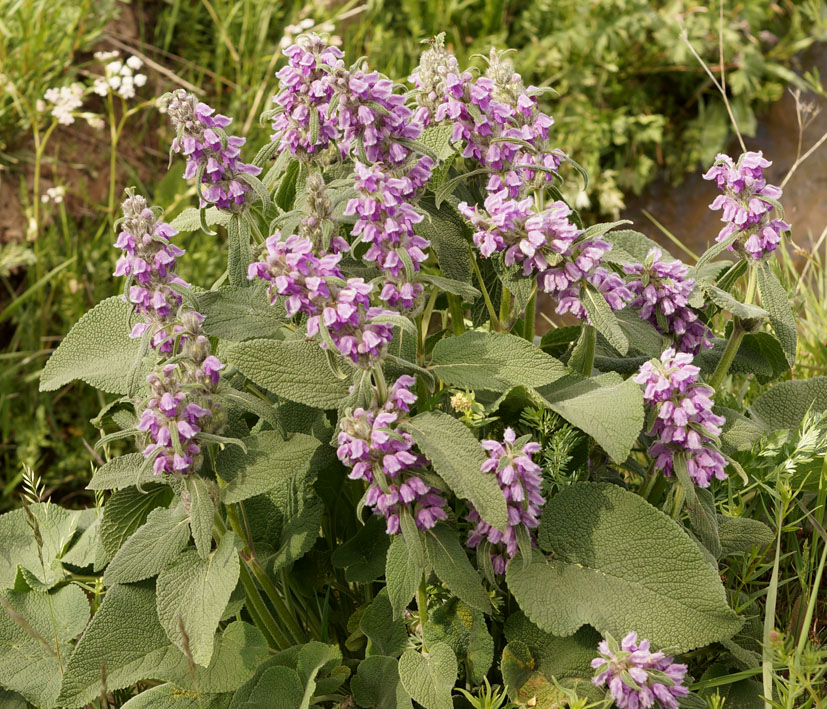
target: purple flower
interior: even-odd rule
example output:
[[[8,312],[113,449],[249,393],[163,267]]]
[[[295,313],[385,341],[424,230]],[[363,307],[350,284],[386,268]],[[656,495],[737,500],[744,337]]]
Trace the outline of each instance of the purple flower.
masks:
[[[261,172],[261,168],[242,161],[239,154],[246,139],[234,136],[227,136],[225,130],[231,122],[231,118],[215,113],[214,109],[196,99],[194,95],[180,89],[167,95],[165,101],[166,109],[177,134],[171,149],[186,156],[185,178],[195,178],[200,174],[201,207],[211,203],[221,209],[238,210],[245,202],[250,188],[242,175],[256,176]]]
[[[151,461],[156,476],[164,473],[181,475],[197,473],[203,461],[202,450],[199,434],[220,432],[226,423],[226,415],[214,396],[218,388],[220,372],[225,366],[218,358],[210,354],[210,342],[202,333],[200,327],[203,316],[194,312],[188,312],[181,319],[181,347],[174,361],[164,360],[147,377],[150,394],[135,407],[138,418],[137,429],[144,434],[143,456]]]
[[[726,224],[715,239],[720,242],[737,233],[737,242],[753,259],[759,259],[775,250],[780,242],[783,232],[790,229],[790,225],[780,219],[771,219],[770,214],[782,194],[781,189],[766,182],[762,171],[771,165],[759,151],[742,153],[736,165],[728,155],[717,154],[715,164],[703,177],[708,180],[714,180],[723,193],[717,197],[709,207],[714,210],[722,209],[722,221]]]
[[[644,386],[644,402],[655,409],[656,417],[649,434],[655,439],[648,452],[658,468],[667,476],[673,475],[675,454],[684,455],[690,479],[700,487],[708,487],[713,477],[720,479],[726,478],[724,457],[715,449],[712,438],[719,436],[725,420],[712,412],[713,403],[711,398],[714,392],[710,387],[698,384],[699,367],[692,365],[692,354],[678,353],[671,348],[662,353],[660,360],[654,359],[642,365],[634,380]]]
[[[375,400],[368,409],[358,408],[341,420],[337,452],[339,459],[351,469],[349,478],[363,481],[369,485],[364,498],[365,504],[386,519],[387,534],[398,534],[401,530],[400,514],[411,513],[419,529],[430,529],[439,521],[447,518],[446,501],[439,490],[428,485],[421,477],[421,473],[428,464],[427,459],[415,452],[413,439],[399,427],[417,398],[410,390],[415,382],[414,377],[402,376],[394,382],[383,405],[379,406]]]
[[[335,69],[343,71],[342,53],[337,47],[328,46],[317,34],[302,35],[296,43],[283,51],[289,63],[276,74],[279,80],[280,91],[273,100],[278,109],[272,124],[274,132],[272,139],[279,143],[279,152],[289,149],[292,154],[305,161],[311,159],[328,148],[330,141],[339,138],[338,118],[330,105],[334,95],[332,73]]]
[[[531,456],[541,449],[538,443],[522,439],[518,443],[514,429],[506,428],[503,442],[492,440],[481,440],[481,445],[490,457],[481,466],[482,472],[496,474],[499,486],[506,499],[508,515],[508,525],[504,531],[498,530],[481,519],[477,511],[472,507],[467,519],[475,525],[468,535],[467,546],[475,549],[481,544],[487,544],[495,574],[504,574],[508,564],[519,548],[518,539],[521,529],[534,530],[539,524],[539,517],[545,500],[541,494],[542,479],[540,466],[533,462]],[[530,530],[527,537],[534,542]]]
[[[622,639],[620,648],[610,635],[598,645],[599,656],[592,660],[591,665],[597,673],[592,682],[599,686],[606,686],[619,709],[644,709],[657,704],[665,709],[679,709],[679,698],[687,696],[690,691],[683,684],[687,669],[686,665],[674,663],[674,659],[661,652],[651,652],[648,639],[639,643],[637,634],[632,632]]]
[[[696,281],[687,277],[688,267],[678,260],[668,262],[661,260],[662,252],[657,247],[649,251],[645,264],[629,264],[623,267],[627,274],[640,276],[626,284],[635,297],[631,304],[632,308],[638,310],[641,317],[649,322],[664,334],[673,336],[678,351],[696,353],[703,347],[712,347],[711,333],[708,327],[698,319],[698,315],[689,306],[689,299]]]

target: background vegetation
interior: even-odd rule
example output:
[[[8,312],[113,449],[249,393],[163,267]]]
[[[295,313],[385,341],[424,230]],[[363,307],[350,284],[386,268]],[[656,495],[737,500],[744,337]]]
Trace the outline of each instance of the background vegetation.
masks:
[[[762,112],[789,87],[820,92],[819,75],[801,70],[801,54],[826,35],[827,13],[820,0],[724,2],[720,35],[718,9],[679,1],[611,0],[587,3],[580,0],[380,0],[303,4],[262,0],[216,0],[118,3],[113,0],[0,0],[0,462],[3,511],[15,505],[25,468],[37,470],[54,498],[80,506],[92,503],[83,488],[97,457],[90,447],[96,430],[88,422],[104,403],[92,389],[75,383],[54,396],[37,394],[37,380],[46,358],[79,315],[115,291],[112,209],[125,185],[135,184],[172,216],[194,200],[177,167],[166,174],[169,132],[151,100],[175,85],[198,86],[207,101],[235,119],[241,133],[259,144],[270,128],[257,122],[274,92],[282,39],[313,26],[338,37],[349,56],[381,57],[375,68],[404,81],[418,56],[420,40],[442,31],[462,64],[495,45],[519,48],[516,67],[528,81],[554,88],[543,100],[556,119],[559,144],[594,177],[588,191],[570,195],[579,207],[615,217],[629,198],[657,178],[678,184],[707,164],[730,142],[730,122],[718,91],[680,36],[682,32],[713,70],[723,63],[735,118],[747,137],[756,133]],[[725,502],[780,529],[780,547],[724,570],[741,590],[740,611],[762,619],[768,594],[778,599],[775,625],[790,632],[778,641],[778,685],[794,703],[818,683],[818,668],[826,656],[795,651],[798,636],[824,643],[827,602],[814,594],[825,544],[827,421],[813,420],[794,442],[766,441],[742,461],[754,479],[747,489],[733,485]],[[82,108],[101,115],[107,123],[98,131],[82,121],[51,129],[51,117],[37,108],[46,90],[102,73],[92,51],[112,48],[143,57],[149,81],[128,104],[108,106],[92,93]],[[784,251],[782,275],[800,316],[797,378],[827,373],[827,272],[823,233],[805,252]],[[181,237],[188,254],[181,276],[204,282],[219,271],[220,255],[214,243],[197,234]],[[763,382],[732,377],[727,383],[733,396],[748,402],[762,391]],[[40,201],[49,187],[65,187],[63,201]],[[115,144],[112,136],[126,109],[130,111]],[[809,627],[802,627],[811,600],[815,604]],[[799,485],[801,470],[811,473],[806,489]],[[116,166],[114,185],[109,180],[110,163]],[[576,473],[562,469],[561,483]]]

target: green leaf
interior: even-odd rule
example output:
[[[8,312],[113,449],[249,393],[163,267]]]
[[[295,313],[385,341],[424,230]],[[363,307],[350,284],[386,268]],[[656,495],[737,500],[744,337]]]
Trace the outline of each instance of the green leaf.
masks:
[[[623,329],[601,292],[587,284],[582,291],[582,302],[595,329],[622,355],[628,354],[629,342]]]
[[[241,341],[258,338],[267,339],[276,338],[287,319],[281,299],[271,306],[265,283],[258,283],[251,287],[224,286],[216,290],[201,293],[197,298],[200,312],[204,315],[203,329],[207,335],[230,341]]]
[[[443,276],[461,282],[470,283],[472,269],[468,243],[466,236],[467,228],[461,216],[445,202],[437,209],[431,197],[424,197],[418,204],[425,212],[425,219],[414,226],[414,231],[419,235],[429,240]]]
[[[412,709],[411,701],[400,680],[398,662],[395,658],[376,655],[365,658],[360,662],[356,676],[352,679],[350,684],[354,699],[357,705],[366,709]]]
[[[453,126],[447,125],[441,125],[429,126],[419,136],[418,141],[429,148],[439,160],[444,160],[452,156],[455,152],[451,144],[451,138],[453,131]]]
[[[425,544],[428,560],[438,577],[450,591],[472,608],[488,613],[492,612],[490,600],[483,586],[479,575],[470,563],[456,531],[444,523],[438,523],[435,527],[425,532]]]
[[[617,230],[605,234],[602,239],[612,244],[612,249],[603,256],[603,261],[610,263],[623,264],[631,263],[638,264],[644,263],[651,249],[656,248],[662,252],[662,260],[671,261],[675,260],[662,246],[640,232],[633,230]]]
[[[33,592],[17,593],[8,590],[0,594],[0,683],[22,695],[39,708],[55,706],[62,678],[62,665],[72,652],[70,642],[82,632],[90,616],[89,603],[83,591],[76,585],[69,585],[50,593]]]
[[[708,564],[697,546],[676,522],[637,495],[614,485],[603,483],[576,483],[557,494],[546,504],[538,536],[540,546],[555,555],[547,560],[537,553],[526,568],[517,557],[507,568],[507,582],[524,613],[544,631],[558,635],[570,635],[587,622],[601,632],[620,637],[633,629],[657,646],[673,647],[682,652],[732,636],[743,623],[727,605],[725,590],[715,568]]]
[[[713,410],[715,414],[723,416],[725,420],[720,437],[723,453],[728,454],[742,450],[749,450],[755,442],[767,431],[754,420],[748,418],[739,412],[726,407],[716,406]]]
[[[768,316],[767,311],[755,305],[751,305],[740,302],[728,292],[708,283],[702,283],[701,287],[707,298],[721,308],[742,319],[762,320]]]
[[[34,533],[30,526],[25,510],[18,509],[0,516],[0,588],[14,588],[18,567],[26,571],[29,583],[39,585],[38,590],[51,587],[64,579],[65,575],[60,559],[77,529],[81,512],[69,510],[48,502],[28,506],[36,519],[42,541],[42,547],[39,553]]]
[[[561,388],[549,387],[538,391],[550,408],[570,423],[594,438],[615,462],[622,463],[628,456],[644,425],[643,399],[642,390],[631,378],[618,384],[607,386],[596,386],[591,382],[580,382]]]
[[[747,553],[757,546],[765,546],[773,542],[775,538],[773,531],[765,524],[757,520],[749,518],[740,518],[718,515],[718,526],[721,545],[720,559],[735,554]]]
[[[223,694],[207,695],[200,693],[184,691],[172,684],[166,683],[143,691],[122,705],[122,709],[156,709],[160,707],[172,707],[176,709],[228,709],[232,696],[228,693]]]
[[[793,380],[780,382],[760,395],[753,403],[750,412],[770,429],[788,429],[792,431],[798,429],[808,411],[815,413],[827,410],[827,377],[821,376],[803,380]]]
[[[412,436],[422,452],[432,463],[435,470],[458,496],[471,502],[484,520],[499,530],[505,529],[508,522],[505,498],[496,481],[496,476],[481,472],[481,466],[487,458],[479,442],[465,425],[448,414],[436,410],[419,414],[408,421],[403,426]]]
[[[252,249],[250,241],[250,230],[249,225],[240,214],[235,214],[227,226],[228,250],[228,273],[230,286],[245,288],[250,285],[247,275],[247,268],[252,259]]]
[[[532,295],[536,290],[536,276],[525,276],[521,265],[515,264],[509,266],[505,265],[503,257],[497,253],[491,260],[493,265],[502,284],[513,296],[520,313],[524,312]]]
[[[173,495],[171,488],[162,484],[153,484],[145,486],[142,492],[134,487],[117,490],[106,503],[101,524],[101,538],[105,552],[113,558],[127,538],[145,523],[149,514],[154,508],[166,506],[171,502]]]
[[[359,625],[360,629],[370,640],[372,644],[372,654],[398,657],[405,649],[408,639],[406,626],[402,619],[392,620],[393,610],[388,595],[387,589],[382,589],[365,611],[361,618]]]
[[[437,642],[428,646],[427,653],[420,653],[414,650],[406,650],[399,661],[399,673],[403,687],[412,698],[426,709],[454,709],[451,697],[452,689],[457,676],[457,661],[451,648],[446,644]]]
[[[520,691],[535,671],[535,662],[527,645],[518,639],[508,643],[503,650],[501,662],[501,671],[504,684],[510,699],[517,699]]]
[[[176,559],[189,540],[190,536],[186,511],[181,504],[172,509],[156,508],[150,512],[145,523],[126,539],[108,566],[104,575],[104,584],[111,587],[115,584],[139,581],[158,574]]]
[[[445,338],[437,343],[433,351],[433,363],[429,369],[446,385],[472,389],[492,390],[502,392],[519,385],[538,387],[554,382],[563,377],[567,371],[563,364],[540,350],[524,339],[508,334],[500,334],[469,331],[458,337]]]
[[[770,323],[784,351],[788,363],[792,367],[795,363],[797,337],[794,317],[786,290],[771,270],[768,262],[763,262],[756,266],[757,285],[762,304],[768,313]]]
[[[331,562],[334,567],[345,568],[345,580],[350,583],[369,583],[381,577],[385,571],[386,559],[391,542],[391,537],[385,532],[385,524],[381,516],[373,516],[369,518],[364,526],[359,529],[356,534],[334,550],[331,556]]]
[[[65,666],[65,673],[58,701],[59,706],[69,709],[83,706],[100,696],[102,689],[102,670],[105,670],[107,689],[111,692],[131,685],[140,680],[156,677],[173,669],[186,672],[186,658],[170,643],[157,619],[154,588],[146,585],[116,585],[107,592],[102,603]]]
[[[186,552],[179,557],[177,562],[160,573],[157,582],[157,605],[158,617],[169,639],[184,652],[187,645],[195,663],[207,667],[213,655],[215,631],[239,577],[239,560],[236,548],[237,537],[231,532],[227,532],[216,549],[207,560],[202,560],[194,550]]]
[[[385,573],[388,595],[392,606],[394,619],[399,619],[415,594],[424,571],[424,567],[417,562],[417,554],[411,554],[403,536],[395,535],[387,553]]]
[[[100,533],[100,524],[102,516],[102,510],[92,509],[83,510],[78,520],[78,530],[80,534],[72,544],[70,549],[63,555],[61,562],[80,568],[84,568],[91,565],[96,573],[109,562],[109,558],[103,548]]]
[[[289,211],[293,205],[296,194],[296,187],[300,169],[300,163],[297,161],[291,161],[287,167],[286,170],[279,183],[274,200],[277,206],[283,211]]]
[[[212,543],[212,530],[216,509],[205,480],[199,477],[194,477],[186,480],[186,490],[184,494],[184,502],[188,508],[191,533],[199,555],[202,559],[206,559],[211,551]]]
[[[197,208],[191,207],[182,211],[169,225],[180,232],[185,232],[200,231],[202,223],[201,210]],[[219,210],[215,207],[209,207],[204,210],[204,218],[207,224],[211,226],[217,225],[226,226],[230,223],[232,217],[229,213]]]
[[[348,395],[349,382],[338,378],[329,367],[326,353],[315,342],[297,341],[282,341],[257,339],[234,344],[227,348],[227,361],[238,368],[243,374],[256,384],[284,398],[316,408],[336,409],[340,401]]]
[[[40,378],[40,391],[54,391],[74,380],[79,379],[102,391],[115,394],[127,394],[130,366],[135,360],[140,348],[140,340],[131,338],[132,322],[132,307],[120,296],[113,296],[104,300],[81,317],[48,360]]]
[[[139,479],[139,474],[146,461],[142,453],[129,453],[112,459],[96,470],[91,480],[87,486],[88,490],[109,490],[117,488],[127,488],[135,485],[139,482],[143,485],[158,480],[150,468],[146,469]]]
[[[714,497],[708,489],[698,488],[694,492],[696,497],[691,503],[687,495],[686,507],[691,525],[697,536],[714,558],[720,558],[722,549],[718,525],[718,518],[716,513]]]
[[[461,297],[464,301],[473,302],[481,295],[480,291],[469,283],[439,276],[428,274],[421,274],[420,280],[433,285],[441,290]]]
[[[276,431],[264,431],[243,439],[247,449],[246,454],[234,447],[227,447],[219,456],[217,470],[220,476],[230,483],[222,490],[221,497],[224,504],[232,504],[269,491],[287,482],[295,475],[302,475],[308,468],[321,443],[316,437],[298,433],[294,434],[287,441]]]
[[[482,613],[469,607],[457,598],[453,598],[431,612],[424,627],[424,638],[427,646],[439,641],[450,646],[458,660],[465,662],[470,675],[467,679],[474,685],[481,684],[493,662],[494,650],[494,642],[489,632]]]
[[[659,357],[664,348],[664,338],[650,323],[642,319],[636,311],[627,308],[613,312],[614,318],[626,337],[632,349],[652,357]]]

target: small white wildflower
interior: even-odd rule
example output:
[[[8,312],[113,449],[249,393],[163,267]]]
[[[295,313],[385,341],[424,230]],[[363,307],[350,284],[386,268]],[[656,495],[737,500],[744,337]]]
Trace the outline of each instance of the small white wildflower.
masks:
[[[45,102],[41,99],[37,99],[35,106],[37,111],[41,113],[46,111],[47,110],[47,106]]]
[[[142,68],[144,62],[138,57],[133,55],[129,57],[126,61],[127,66],[136,71]]]
[[[91,113],[82,114],[82,116],[90,127],[95,130],[99,130],[103,129],[105,125],[105,121],[99,116],[95,114]]]
[[[121,78],[118,74],[113,76],[109,77],[108,82],[109,86],[113,89],[118,89],[121,84]]]
[[[113,61],[107,64],[105,68],[108,73],[115,75],[120,73],[123,67],[123,62],[119,60]]]
[[[93,85],[92,90],[95,94],[104,97],[108,94],[109,88],[106,80],[102,78],[96,78]]]
[[[70,86],[66,86],[59,88],[50,88],[44,94],[44,99],[54,105],[51,112],[61,125],[71,125],[75,120],[72,112],[81,106],[84,90],[83,84],[78,83],[74,83]]]
[[[143,87],[146,83],[147,79],[146,75],[142,74],[136,74],[133,78],[134,85],[138,87]]]
[[[306,18],[297,23],[300,29],[304,30],[312,28],[316,24],[312,18]]]
[[[125,99],[130,99],[135,97],[135,91],[134,84],[131,77],[124,77],[121,84],[120,88],[118,92],[121,97]]]
[[[107,62],[120,56],[119,50],[113,50],[111,51],[98,51],[94,53],[95,59],[101,62]]]
[[[133,73],[132,69],[129,66],[125,65],[121,68],[120,75],[123,77],[131,76]]]

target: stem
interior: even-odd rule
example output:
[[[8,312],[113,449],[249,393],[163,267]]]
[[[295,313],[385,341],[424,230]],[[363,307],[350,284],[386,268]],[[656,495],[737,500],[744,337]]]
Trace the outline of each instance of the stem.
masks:
[[[596,332],[594,327],[588,324],[584,324],[580,339],[577,344],[572,354],[572,358],[575,362],[570,361],[570,365],[574,366],[585,377],[591,377],[595,353],[596,337]],[[574,358],[577,354],[577,359]]]
[[[307,639],[305,634],[279,594],[277,589],[260,563],[253,557],[247,562],[256,579],[262,587],[267,597],[272,603],[280,620],[286,625],[295,642],[299,644],[305,643]]]
[[[674,496],[672,505],[671,516],[674,519],[678,521],[685,498],[685,491],[682,485],[676,480],[674,490]]]
[[[117,147],[119,140],[119,130],[115,120],[115,116],[113,95],[110,90],[107,95],[107,104],[110,132],[110,173],[108,203],[107,212],[111,219],[114,215],[114,199],[116,183]]]
[[[499,313],[499,320],[501,327],[506,327],[510,330],[510,323],[512,307],[512,300],[510,291],[503,285],[502,290]]]
[[[524,318],[523,338],[532,343],[534,342],[534,336],[536,316],[537,292],[535,287],[526,307]]]
[[[803,652],[818,597],[819,588],[827,559],[827,543],[825,543],[815,577],[804,620],[802,624],[801,633],[795,652],[797,656],[801,656]]]
[[[45,151],[46,145],[52,133],[58,125],[57,121],[53,121],[41,138],[36,121],[32,121],[35,150],[35,160],[33,180],[33,219],[35,226],[34,238],[39,237],[40,227],[40,181],[42,169],[42,158]]]
[[[375,383],[380,404],[384,404],[388,396],[388,389],[387,384],[381,365],[377,363],[372,369],[373,378]]]
[[[424,362],[425,352],[425,347],[432,313],[434,309],[439,292],[438,288],[435,287],[423,311],[420,321],[420,336],[417,344],[418,350],[418,362],[421,366]]]
[[[646,481],[640,492],[642,498],[648,500],[654,486],[657,481],[659,474],[655,467],[654,460],[647,471]]]
[[[485,284],[475,257],[473,250],[469,247],[471,262],[480,287],[493,329],[497,332],[500,332],[500,324],[496,312]]]
[[[428,619],[426,581],[424,573],[417,590],[417,604],[419,612],[420,621],[420,625],[424,630],[424,626]],[[425,649],[424,636],[423,632],[423,649]]]
[[[462,335],[465,331],[464,312],[462,307],[462,303],[459,297],[453,294],[447,293],[446,295],[448,300],[453,332],[457,336]]]
[[[739,318],[733,318],[733,329],[730,336],[723,354],[713,374],[708,383],[714,390],[718,389],[727,374],[732,363],[740,347],[746,332],[740,324]],[[747,286],[747,290],[745,298],[745,304],[751,304],[754,298],[756,287],[756,280],[754,268],[750,267]]]

